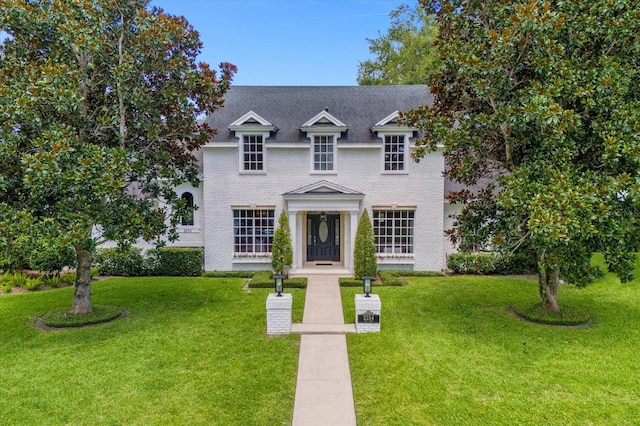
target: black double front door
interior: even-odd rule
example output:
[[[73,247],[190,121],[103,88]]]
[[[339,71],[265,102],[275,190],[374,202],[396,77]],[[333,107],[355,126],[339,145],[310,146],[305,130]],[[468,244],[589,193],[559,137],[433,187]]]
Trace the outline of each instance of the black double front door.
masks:
[[[336,214],[328,214],[323,213],[319,214],[307,214],[307,261],[328,261],[335,262],[340,261],[340,216]]]

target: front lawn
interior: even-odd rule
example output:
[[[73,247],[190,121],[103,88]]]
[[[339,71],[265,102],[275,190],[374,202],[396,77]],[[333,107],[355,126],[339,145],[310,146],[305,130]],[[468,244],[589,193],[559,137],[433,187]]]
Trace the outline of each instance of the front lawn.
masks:
[[[42,313],[71,305],[73,288],[0,297],[0,424],[14,425],[215,425],[288,425],[291,421],[294,401],[300,336],[294,335],[271,338],[265,335],[265,302],[269,289],[243,290],[244,279],[155,277],[151,278],[115,278],[93,283],[93,304],[121,306],[129,311],[128,316],[113,322],[92,327],[45,332],[33,328],[34,319]],[[301,321],[305,290],[285,289],[294,294],[294,321]]]
[[[584,290],[562,285],[558,302],[587,310],[594,318],[590,328],[559,328],[519,321],[508,313],[509,306],[515,302],[537,301],[537,282],[504,277],[454,277],[410,278],[408,287],[375,287],[382,300],[381,334],[348,335],[348,345],[358,425],[571,425],[636,424],[640,418],[640,370],[638,366],[638,354],[640,350],[640,279],[622,285],[610,274]],[[353,295],[360,289],[342,289],[346,321],[353,322]]]

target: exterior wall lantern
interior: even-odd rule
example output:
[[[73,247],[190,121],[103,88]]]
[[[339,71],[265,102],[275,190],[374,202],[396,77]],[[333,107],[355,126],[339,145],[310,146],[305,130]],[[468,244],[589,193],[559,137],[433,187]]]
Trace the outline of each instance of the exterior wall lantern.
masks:
[[[275,288],[275,292],[277,293],[277,297],[282,297],[283,285],[283,281],[284,277],[281,275],[276,275],[274,278],[275,284],[274,282]]]
[[[364,276],[363,279],[363,290],[365,294],[365,297],[370,297],[372,282],[372,277],[370,276]]]

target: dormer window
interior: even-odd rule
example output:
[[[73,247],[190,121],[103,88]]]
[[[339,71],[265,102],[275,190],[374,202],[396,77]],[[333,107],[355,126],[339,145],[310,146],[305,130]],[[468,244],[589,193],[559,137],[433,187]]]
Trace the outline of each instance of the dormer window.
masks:
[[[263,135],[242,135],[242,141],[243,170],[248,171],[260,171],[264,170],[264,146]]]
[[[405,171],[405,135],[384,135],[384,171]]]
[[[314,135],[313,150],[313,167],[314,171],[334,171],[334,166],[335,144],[333,135]]]
[[[311,171],[314,173],[335,173],[336,169],[336,142],[343,132],[347,132],[347,126],[331,114],[330,114],[326,108],[301,126],[300,130],[306,133],[311,140],[312,144],[311,155]]]
[[[234,132],[240,140],[240,168],[241,172],[263,172],[265,169],[265,141],[277,128],[268,121],[253,111],[250,111],[244,115],[230,125],[229,129]]]
[[[383,172],[394,173],[406,173],[407,166],[406,162],[410,137],[411,138],[417,129],[407,127],[399,124],[398,119],[400,114],[398,110],[381,120],[372,127],[371,131],[376,133],[379,138],[382,139],[383,146],[382,155],[382,166]]]

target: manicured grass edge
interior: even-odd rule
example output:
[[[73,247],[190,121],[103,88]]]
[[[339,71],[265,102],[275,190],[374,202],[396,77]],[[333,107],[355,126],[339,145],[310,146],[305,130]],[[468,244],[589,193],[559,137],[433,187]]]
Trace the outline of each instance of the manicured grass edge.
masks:
[[[511,309],[515,315],[527,321],[542,324],[560,326],[582,326],[589,325],[592,320],[591,315],[586,311],[580,308],[572,306],[561,306],[560,312],[555,313],[544,310],[539,302],[525,302],[514,304]]]
[[[80,327],[104,323],[112,321],[124,314],[125,310],[123,308],[109,305],[93,305],[91,313],[87,314],[74,315],[67,308],[63,309],[58,309],[47,312],[41,315],[39,319],[44,327],[55,328],[59,328]]]

